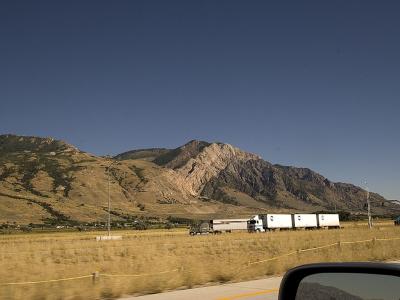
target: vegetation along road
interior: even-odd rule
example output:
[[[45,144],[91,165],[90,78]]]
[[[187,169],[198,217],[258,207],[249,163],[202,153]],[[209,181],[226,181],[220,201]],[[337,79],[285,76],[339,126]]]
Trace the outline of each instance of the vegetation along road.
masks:
[[[202,299],[218,299],[223,296],[227,299],[241,299],[254,292],[253,297],[273,297],[272,293],[265,291],[274,288],[278,288],[279,284],[249,283],[250,280],[283,275],[285,271],[300,264],[326,261],[377,261],[398,260],[400,256],[400,227],[378,222],[370,231],[364,223],[345,223],[341,230],[280,231],[262,234],[236,233],[218,235],[190,236],[186,230],[174,229],[168,230],[114,231],[113,234],[123,236],[122,240],[97,242],[95,238],[105,232],[69,232],[47,233],[7,234],[0,235],[0,299],[103,299],[129,297],[186,289],[190,293],[190,289],[203,286],[205,291],[212,294]],[[98,274],[94,280],[91,275]]]

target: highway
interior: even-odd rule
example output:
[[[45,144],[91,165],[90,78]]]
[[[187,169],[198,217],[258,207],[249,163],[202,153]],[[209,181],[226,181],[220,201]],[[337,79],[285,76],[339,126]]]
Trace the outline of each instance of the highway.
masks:
[[[271,277],[263,279],[244,282],[226,284],[189,289],[142,296],[121,298],[121,300],[188,300],[186,299],[195,300],[234,300],[238,299],[249,300],[278,300],[278,291],[282,277]],[[395,264],[400,263],[400,261],[388,261],[387,263]]]
[[[212,286],[189,289],[142,296],[122,298],[124,300],[188,300],[186,299],[195,300],[234,300],[238,299],[249,300],[277,300],[279,287],[282,277],[272,277],[269,278],[244,282],[234,283]]]

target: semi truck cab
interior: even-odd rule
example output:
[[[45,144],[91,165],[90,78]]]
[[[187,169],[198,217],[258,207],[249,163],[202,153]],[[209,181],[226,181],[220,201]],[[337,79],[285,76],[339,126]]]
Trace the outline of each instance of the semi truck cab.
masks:
[[[249,221],[248,219],[248,231],[251,232],[265,232],[265,230],[263,224],[263,220],[258,216],[260,215],[255,215],[257,216],[253,216]]]
[[[189,235],[205,234],[208,234],[212,232],[212,228],[210,222],[202,221],[203,222],[192,224],[190,227]]]

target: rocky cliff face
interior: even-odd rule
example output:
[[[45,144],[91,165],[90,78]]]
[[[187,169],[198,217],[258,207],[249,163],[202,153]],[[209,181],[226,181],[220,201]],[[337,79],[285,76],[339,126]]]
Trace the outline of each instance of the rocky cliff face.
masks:
[[[257,200],[273,206],[299,210],[310,210],[314,211],[323,210],[334,210],[365,211],[366,196],[366,192],[362,189],[353,185],[340,183],[333,183],[326,178],[308,169],[303,168],[285,167],[271,164],[262,160],[250,160],[243,162],[232,162],[216,176],[209,180],[202,191],[202,195],[213,198],[224,197],[230,196],[225,192],[227,187],[231,190],[239,191],[248,195]],[[383,213],[386,209],[397,208],[387,201],[380,195],[372,193],[370,196],[371,202],[375,209],[375,213]]]
[[[276,200],[277,188],[278,185],[282,185],[281,179],[271,164],[258,158],[244,161],[236,160],[230,162],[220,173],[209,180],[202,190],[202,194],[210,198],[217,197],[224,194],[223,188],[226,187],[242,192],[258,200]]]
[[[177,175],[177,179],[182,187],[193,196],[200,196],[206,184],[214,178],[218,177],[221,172],[229,165],[233,162],[245,162],[249,160],[260,159],[257,155],[247,153],[228,144],[214,143],[210,144],[203,142],[193,141],[178,150],[176,156],[168,162],[163,165],[174,169]]]
[[[202,141],[193,140],[182,146],[175,149],[170,150],[167,152],[159,156],[154,159],[154,163],[158,164],[158,165],[167,167],[172,169],[176,169],[184,166],[189,160],[197,157],[206,147],[210,146],[210,143]]]
[[[228,203],[239,205],[243,202],[240,198],[246,195],[255,200],[266,205],[279,208],[314,211],[323,210],[338,210],[365,211],[366,193],[360,188],[350,184],[334,183],[323,176],[307,168],[297,168],[288,166],[274,165],[264,160],[257,155],[245,152],[228,144],[192,141],[185,145],[170,151],[161,159],[156,158],[154,161],[167,168],[174,170],[171,175],[180,189],[195,197],[200,196]],[[371,194],[371,201],[376,213],[383,213],[391,209],[398,208],[377,194]]]

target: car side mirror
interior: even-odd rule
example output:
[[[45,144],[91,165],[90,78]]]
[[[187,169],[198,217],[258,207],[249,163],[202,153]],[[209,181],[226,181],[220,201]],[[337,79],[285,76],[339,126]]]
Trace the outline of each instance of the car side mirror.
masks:
[[[400,264],[378,263],[324,263],[322,264],[313,264],[301,266],[288,271],[282,280],[279,292],[279,300],[379,300],[400,300]]]

